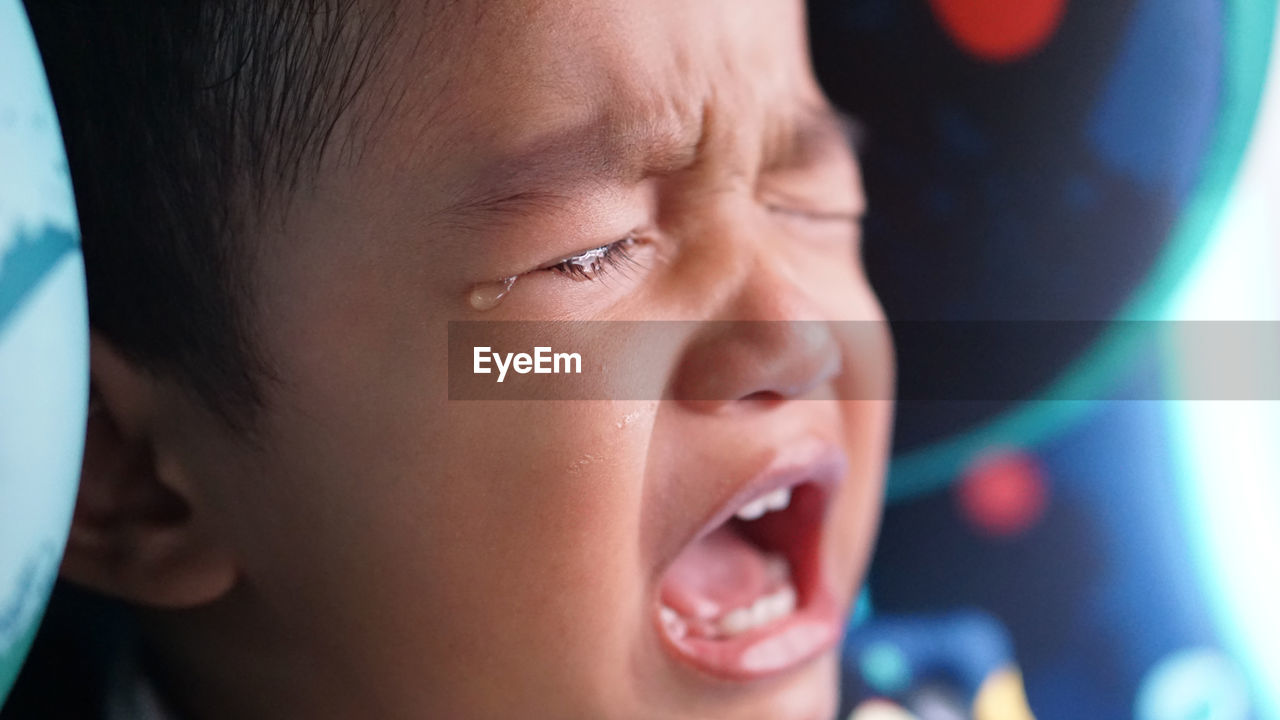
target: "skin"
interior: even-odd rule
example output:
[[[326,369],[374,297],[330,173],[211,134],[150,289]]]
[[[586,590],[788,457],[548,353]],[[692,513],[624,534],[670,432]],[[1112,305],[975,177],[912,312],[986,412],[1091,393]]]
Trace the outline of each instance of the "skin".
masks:
[[[399,99],[367,136],[359,162],[335,155],[260,234],[254,292],[257,332],[276,375],[254,441],[231,433],[175,382],[140,371],[100,337],[93,344],[94,403],[82,494],[64,568],[67,577],[149,608],[140,614],[158,677],[190,717],[823,718],[835,712],[837,657],[832,652],[776,677],[748,683],[714,678],[683,663],[661,644],[653,616],[661,572],[683,543],[770,456],[815,441],[840,447],[850,462],[824,526],[824,564],[846,607],[860,582],[877,524],[891,413],[892,350],[882,329],[852,337],[827,324],[679,325],[645,363],[667,386],[708,393],[710,401],[452,402],[447,398],[447,320],[880,320],[881,312],[858,264],[857,229],[862,200],[857,171],[809,68],[801,2],[719,0],[488,0],[454,5],[444,23],[404,6],[388,69],[360,103]],[[602,281],[579,281],[539,267],[632,234],[638,236],[633,266]],[[497,308],[480,313],[466,302],[473,286],[513,276],[519,279]],[[584,358],[622,367],[624,347],[584,339]]]

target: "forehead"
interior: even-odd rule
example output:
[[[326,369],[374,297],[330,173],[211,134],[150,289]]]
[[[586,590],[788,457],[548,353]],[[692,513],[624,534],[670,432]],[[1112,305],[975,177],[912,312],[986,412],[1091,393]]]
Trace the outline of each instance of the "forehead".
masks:
[[[631,134],[643,137],[669,137],[692,133],[710,110],[740,125],[769,122],[768,112],[785,124],[787,112],[805,112],[822,97],[809,71],[802,3],[797,0],[548,0],[468,0],[402,9],[401,29],[393,45],[384,87],[372,91],[370,102],[393,104],[380,137],[389,141],[370,146],[370,162],[382,171],[421,172],[414,160],[428,157],[442,183],[452,169],[522,152],[568,129],[596,123],[602,138]]]

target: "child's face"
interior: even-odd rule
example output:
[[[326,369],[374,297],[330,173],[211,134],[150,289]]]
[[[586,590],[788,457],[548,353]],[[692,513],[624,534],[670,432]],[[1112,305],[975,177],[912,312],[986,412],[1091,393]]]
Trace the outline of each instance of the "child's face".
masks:
[[[264,233],[256,288],[258,328],[277,372],[257,449],[188,421],[171,431],[210,527],[229,540],[242,582],[223,603],[254,635],[245,641],[230,623],[200,640],[211,653],[259,667],[275,688],[296,682],[317,711],[363,708],[367,717],[602,717],[819,718],[834,712],[838,636],[870,550],[878,515],[891,403],[836,398],[889,398],[893,363],[886,333],[852,341],[827,324],[673,325],[675,353],[654,353],[662,377],[730,399],[703,403],[624,401],[451,402],[447,399],[446,336],[448,320],[879,320],[881,312],[860,268],[855,235],[862,197],[853,159],[810,71],[800,0],[476,0],[420,17],[406,4],[383,77],[360,98],[369,126],[355,147],[335,142],[317,185],[294,198],[283,224]],[[630,269],[595,280],[538,268],[631,235],[638,237]],[[765,517],[774,527],[749,542],[738,529],[705,530],[777,484],[798,485],[788,509]],[[474,285],[521,276],[497,306],[482,312],[468,302]],[[777,617],[744,632],[727,615],[766,594]],[[601,347],[586,362],[623,365]],[[790,570],[765,557],[764,547],[788,558]],[[799,608],[786,608],[787,587],[795,587]]]

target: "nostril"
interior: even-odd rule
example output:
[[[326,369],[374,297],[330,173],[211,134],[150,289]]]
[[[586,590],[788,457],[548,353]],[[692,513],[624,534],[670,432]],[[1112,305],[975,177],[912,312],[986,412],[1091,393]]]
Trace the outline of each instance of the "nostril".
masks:
[[[747,404],[762,409],[766,409],[774,407],[782,403],[786,400],[786,395],[775,390],[760,390],[749,394],[739,399],[739,402]]]

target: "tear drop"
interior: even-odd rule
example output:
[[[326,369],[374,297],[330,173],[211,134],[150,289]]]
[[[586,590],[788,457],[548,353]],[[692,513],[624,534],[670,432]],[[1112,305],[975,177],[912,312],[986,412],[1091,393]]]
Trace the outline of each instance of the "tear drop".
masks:
[[[513,276],[500,281],[480,284],[472,288],[469,298],[469,303],[475,310],[482,311],[492,310],[498,306],[513,287],[518,277]]]

